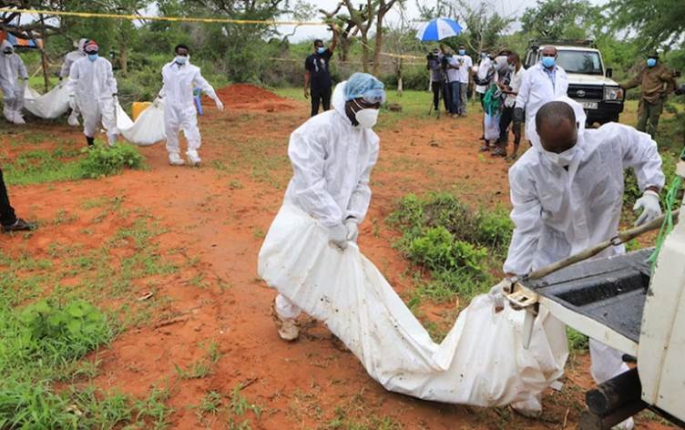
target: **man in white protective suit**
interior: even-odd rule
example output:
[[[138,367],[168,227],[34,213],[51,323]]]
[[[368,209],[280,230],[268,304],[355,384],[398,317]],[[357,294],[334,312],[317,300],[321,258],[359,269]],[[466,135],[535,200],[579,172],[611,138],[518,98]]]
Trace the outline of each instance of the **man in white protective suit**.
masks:
[[[70,96],[76,98],[74,102],[83,116],[84,132],[89,147],[94,146],[94,137],[99,125],[103,126],[106,131],[109,145],[112,146],[116,143],[117,133],[116,123],[117,83],[114,77],[111,63],[106,59],[99,56],[99,47],[95,41],[91,40],[85,45],[86,57],[78,60],[71,66],[68,85]]]
[[[526,70],[523,75],[516,100],[513,120],[515,124],[522,124],[525,114],[525,130],[526,138],[533,143],[529,136],[533,133],[535,126],[535,117],[538,109],[546,103],[567,95],[569,83],[566,71],[557,64],[557,49],[553,46],[547,46],[542,49],[540,62]]]
[[[77,49],[65,55],[59,78],[61,84],[65,78],[68,80],[72,65],[79,60],[86,57],[85,46],[89,39],[83,38],[78,41]],[[71,113],[68,118],[68,124],[75,127],[79,125],[78,117],[80,116],[76,102],[70,105]]]
[[[18,125],[25,124],[22,113],[24,102],[24,92],[28,83],[28,76],[26,68],[20,56],[14,52],[13,46],[5,39],[0,46],[0,87],[3,93],[3,113],[7,121]]]
[[[196,166],[202,163],[198,153],[201,144],[201,137],[197,123],[197,114],[194,102],[193,89],[198,87],[212,99],[214,100],[218,109],[223,112],[224,106],[211,85],[202,77],[200,68],[190,63],[189,49],[186,45],[180,44],[174,48],[175,56],[174,60],[164,66],[162,71],[163,81],[163,86],[159,96],[164,99],[164,108],[165,130],[167,141],[166,145],[170,164],[175,166],[184,165],[184,160],[180,157],[179,131],[182,130],[188,142],[188,148],[186,154],[189,164]]]
[[[515,227],[504,269],[507,276],[524,275],[574,254],[617,235],[623,206],[624,170],[630,168],[634,169],[642,195],[634,207],[634,211],[642,210],[635,225],[647,223],[661,215],[659,193],[665,182],[661,160],[656,144],[649,135],[624,125],[613,123],[591,130],[585,130],[585,114],[581,105],[565,96],[556,101],[547,103],[538,110],[535,119],[535,131],[530,137],[534,144],[510,170],[509,177],[513,210],[511,214]],[[592,360],[591,373],[598,385],[628,370],[622,359],[622,353],[591,338],[590,350]],[[625,253],[624,246],[608,248],[596,258]],[[511,283],[506,280],[492,290],[497,294],[511,288]],[[631,429],[633,425],[632,419],[621,424],[618,428]]]
[[[377,121],[380,106],[385,100],[384,85],[373,76],[363,73],[354,73],[347,82],[340,83],[335,90],[332,101],[333,109],[313,117],[291,134],[288,151],[294,173],[285,195],[285,201],[295,205],[317,220],[320,225],[328,229],[330,243],[341,250],[346,250],[349,241],[357,242],[359,227],[366,215],[371,197],[369,182],[371,172],[378,159],[379,149],[379,137],[371,130]],[[283,296],[278,294],[275,301],[275,317],[280,337],[288,342],[297,339],[299,332],[296,320],[301,310]]]

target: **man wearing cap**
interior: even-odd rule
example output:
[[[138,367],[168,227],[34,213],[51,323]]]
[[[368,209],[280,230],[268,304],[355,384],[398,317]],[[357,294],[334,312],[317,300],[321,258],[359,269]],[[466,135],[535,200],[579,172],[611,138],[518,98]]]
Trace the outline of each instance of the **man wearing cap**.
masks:
[[[72,65],[77,61],[85,57],[86,57],[85,46],[90,39],[83,38],[78,41],[77,49],[65,55],[59,78],[61,83],[65,77],[68,81]],[[81,116],[77,106],[74,102],[70,107],[72,111],[68,118],[69,125],[78,127],[79,123],[78,117]]]
[[[325,112],[310,119],[291,134],[288,151],[294,172],[284,198],[284,206],[294,206],[316,220],[318,225],[327,231],[330,244],[343,252],[351,241],[356,243],[360,225],[366,216],[371,197],[369,182],[371,172],[377,161],[379,152],[379,138],[372,129],[377,120],[380,106],[385,100],[384,85],[373,76],[363,73],[354,73],[348,81],[338,84],[332,98],[333,110]],[[301,309],[287,297],[279,294],[275,301],[275,317],[279,335],[283,340],[294,341],[299,335],[296,319]],[[260,266],[275,263],[260,252]],[[271,239],[267,236],[264,247]],[[277,289],[279,285],[271,285]]]
[[[640,131],[646,132],[654,139],[656,135],[660,116],[663,110],[664,104],[667,96],[675,90],[677,85],[672,72],[663,64],[659,60],[659,56],[657,52],[652,52],[647,58],[646,64],[635,77],[621,86],[626,90],[641,86],[641,96],[638,108],[638,122],[636,128]]]
[[[108,144],[112,147],[116,142],[117,130],[115,112],[117,102],[117,83],[113,75],[112,66],[108,60],[99,56],[99,47],[95,41],[91,40],[85,46],[86,57],[78,60],[72,65],[69,77],[68,87],[71,97],[74,97],[79,110],[83,114],[84,126],[84,133],[89,147],[94,146],[94,137],[100,123],[107,132]]]

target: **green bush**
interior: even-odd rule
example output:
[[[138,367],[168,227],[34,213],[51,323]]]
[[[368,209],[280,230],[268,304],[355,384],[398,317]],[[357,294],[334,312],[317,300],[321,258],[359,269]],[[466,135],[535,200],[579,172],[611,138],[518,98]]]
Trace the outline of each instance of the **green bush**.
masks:
[[[513,228],[507,213],[501,209],[473,211],[451,193],[433,193],[423,197],[408,195],[399,202],[396,211],[389,217],[389,222],[402,231],[402,236],[395,245],[415,264],[428,270],[431,278],[428,282],[419,281],[421,293],[435,300],[445,300],[457,293],[464,298],[469,298],[486,290],[492,285],[493,279],[491,272],[500,270]]]
[[[23,326],[21,337],[24,344],[30,349],[31,353],[49,361],[60,363],[66,360],[78,358],[96,347],[109,341],[114,334],[107,319],[101,311],[85,301],[79,300],[63,305],[43,300],[27,306],[19,316]]]
[[[446,229],[441,226],[428,229],[424,235],[410,240],[406,248],[407,255],[414,262],[422,265],[433,271],[458,271],[464,269],[474,274],[482,273],[482,264],[487,255],[487,250],[462,241],[455,240],[454,236]]]
[[[397,210],[390,216],[390,221],[400,227],[404,233],[404,238],[411,238],[425,234],[425,230],[436,227],[443,227],[454,236],[455,240],[492,248],[496,252],[503,252],[510,242],[513,229],[513,225],[506,211],[502,209],[473,211],[455,196],[449,193],[433,193],[421,199],[414,195],[408,195],[399,202]]]
[[[131,145],[119,143],[113,147],[97,144],[93,147],[88,149],[87,156],[79,161],[79,165],[81,177],[91,179],[117,174],[122,172],[124,168],[139,169],[144,168],[144,157]]]

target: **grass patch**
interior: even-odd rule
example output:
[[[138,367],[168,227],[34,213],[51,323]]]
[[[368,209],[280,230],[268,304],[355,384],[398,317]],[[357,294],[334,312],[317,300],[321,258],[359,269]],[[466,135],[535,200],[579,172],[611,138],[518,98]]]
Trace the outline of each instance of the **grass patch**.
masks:
[[[69,181],[84,179],[93,179],[118,174],[127,168],[134,169],[144,169],[144,158],[133,146],[121,143],[111,148],[98,142],[94,148],[79,151],[67,150],[60,146],[55,151],[39,150],[34,150],[21,153],[12,163],[7,163],[3,168],[6,181],[9,185],[22,185]]]
[[[422,197],[410,195],[400,201],[396,210],[390,217],[389,221],[402,232],[402,236],[395,245],[405,256],[429,275],[430,281],[421,281],[421,273],[417,279],[420,294],[437,301],[450,300],[456,295],[467,300],[485,291],[493,285],[493,276],[489,273],[499,270],[506,254],[513,227],[505,210],[473,211],[460,201],[455,195],[448,193],[433,193]]]
[[[86,354],[107,345],[116,335],[128,327],[144,323],[154,307],[164,305],[164,297],[144,302],[136,301],[137,295],[127,294],[135,284],[151,290],[166,280],[161,275],[175,273],[177,264],[162,257],[156,239],[163,231],[151,217],[141,213],[131,221],[136,212],[123,211],[108,211],[107,220],[125,223],[111,238],[103,238],[98,248],[85,247],[76,235],[68,243],[53,241],[48,247],[45,257],[37,258],[22,250],[0,250],[0,333],[0,368],[5,376],[0,383],[0,428],[126,428],[131,425],[141,428],[165,428],[171,411],[165,403],[169,395],[168,390],[153,389],[147,398],[137,399],[115,392],[106,392],[92,385],[89,380],[97,376],[99,363],[96,352],[91,360],[81,360]],[[221,359],[218,344],[212,343],[206,347],[206,362],[210,365]],[[121,204],[120,200],[98,200],[89,201],[85,206],[107,209]],[[124,302],[114,309],[101,309],[94,303],[107,303],[122,296]],[[70,214],[59,212],[57,224],[65,223]],[[112,248],[125,248],[123,252],[112,253]]]

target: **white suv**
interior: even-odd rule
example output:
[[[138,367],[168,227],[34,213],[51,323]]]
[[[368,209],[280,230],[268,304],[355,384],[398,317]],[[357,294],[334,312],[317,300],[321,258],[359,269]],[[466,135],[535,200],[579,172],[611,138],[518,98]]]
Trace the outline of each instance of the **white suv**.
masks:
[[[612,75],[612,68],[605,69],[601,54],[592,41],[568,41],[538,42],[532,41],[527,51],[524,63],[526,68],[536,64],[540,59],[542,49],[546,46],[552,46],[556,47],[558,54],[557,64],[567,72],[569,83],[568,96],[582,104],[586,112],[588,124],[614,122],[618,122],[620,113],[623,112],[625,96],[618,83],[611,79]]]

